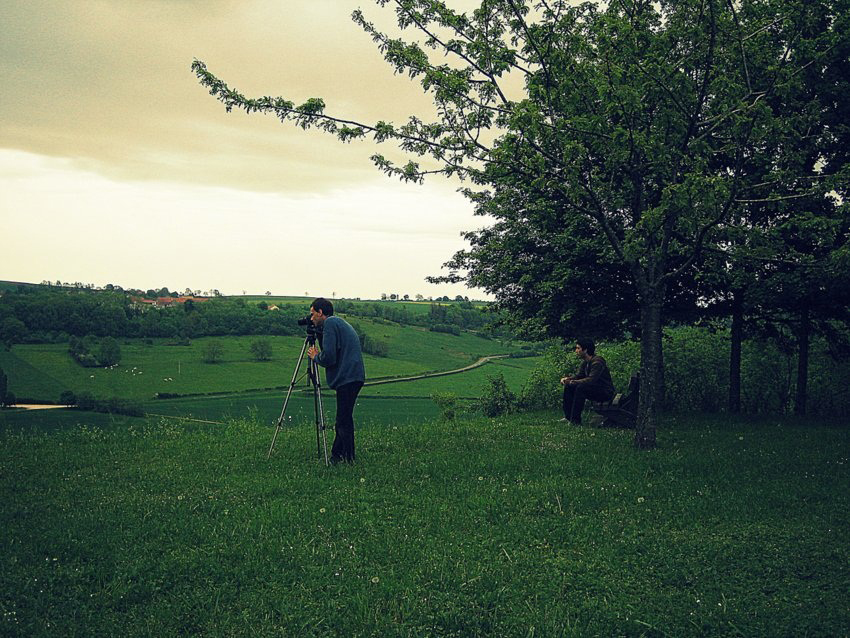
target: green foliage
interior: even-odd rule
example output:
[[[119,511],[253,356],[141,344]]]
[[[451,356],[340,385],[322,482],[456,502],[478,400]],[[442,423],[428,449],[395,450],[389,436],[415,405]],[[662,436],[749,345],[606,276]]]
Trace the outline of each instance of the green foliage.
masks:
[[[81,339],[72,336],[69,341],[68,352],[77,363],[84,367],[110,367],[118,364],[121,359],[121,350],[117,340],[111,337],[106,337],[98,341],[92,334]]]
[[[0,369],[0,406],[5,405],[5,400],[8,388],[8,379],[5,373],[1,367]]]
[[[361,349],[363,353],[379,357],[386,358],[389,353],[389,346],[387,342],[373,337],[366,333],[360,333]]]
[[[74,392],[69,390],[65,390],[60,394],[59,398],[59,402],[61,405],[70,406],[77,404],[77,398]]]
[[[113,397],[106,399],[98,398],[87,392],[79,394],[76,398],[76,407],[78,410],[112,414],[117,414],[135,417],[140,417],[145,416],[145,411],[142,405],[136,401],[117,397]]]
[[[665,402],[679,410],[685,410],[701,412],[718,412],[724,410],[728,403],[729,363],[729,332],[719,334],[707,329],[684,326],[664,331],[665,361]]]
[[[512,412],[516,409],[517,401],[516,395],[509,389],[502,373],[500,372],[492,376],[488,376],[487,383],[483,391],[478,403],[479,408],[484,415],[491,418],[501,416]]]
[[[445,421],[452,421],[457,417],[459,409],[459,402],[458,398],[455,394],[448,392],[438,392],[431,395],[432,401],[436,404],[440,411],[440,418]]]
[[[460,330],[458,326],[446,324],[434,324],[430,326],[429,330],[433,332],[438,332],[451,334],[458,335],[460,334]]]
[[[665,329],[665,401],[669,409],[679,412],[722,412],[728,404],[729,353],[730,339],[728,331],[697,327],[680,326]],[[742,359],[742,411],[752,414],[790,412],[793,406],[796,359],[790,351],[781,349],[771,341],[754,339],[744,341]],[[812,342],[809,409],[812,414],[834,416],[850,413],[850,398],[844,390],[850,377],[850,362],[833,358],[825,340],[818,339]],[[579,361],[564,348],[552,347],[529,375],[521,391],[519,404],[525,409],[557,408],[560,404],[563,389],[557,381],[564,373],[576,371]],[[622,393],[628,386],[630,377],[639,372],[640,344],[636,341],[597,344],[597,353],[605,358],[617,391]]]
[[[563,388],[559,381],[567,372],[572,370],[573,364],[568,359],[570,354],[561,346],[552,346],[545,351],[542,359],[530,373],[519,394],[518,405],[526,410],[541,409],[547,408],[554,409],[561,405],[561,395]]]
[[[249,348],[254,359],[258,361],[267,361],[271,359],[273,351],[271,343],[268,339],[259,339],[252,341]]]
[[[105,367],[116,365],[121,361],[121,349],[116,339],[112,337],[105,337],[100,342],[97,351],[97,361],[100,366]]]
[[[24,342],[27,332],[25,324],[15,317],[5,317],[0,324],[0,339],[6,347],[11,347],[12,344]]]
[[[270,335],[294,335],[300,332],[295,319],[304,315],[306,302],[299,304],[286,304],[276,311],[265,310],[254,304],[246,305],[242,299],[234,301],[218,298],[204,302],[190,302],[169,307],[153,308],[135,303],[128,293],[111,291],[75,290],[30,287],[7,293],[0,297],[0,339],[8,343],[52,343],[68,339],[68,334],[73,336],[163,338],[261,334]]]
[[[214,364],[221,361],[224,353],[224,349],[222,343],[218,341],[209,341],[203,346],[202,353],[202,358],[205,363]]]

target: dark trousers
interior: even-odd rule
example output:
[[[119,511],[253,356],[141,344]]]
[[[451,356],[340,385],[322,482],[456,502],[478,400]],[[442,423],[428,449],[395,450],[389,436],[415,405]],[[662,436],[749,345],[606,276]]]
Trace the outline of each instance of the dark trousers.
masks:
[[[589,399],[595,401],[609,401],[613,399],[611,393],[603,389],[581,383],[573,385],[565,384],[563,395],[563,409],[565,417],[570,421],[577,424],[581,424],[581,415],[584,408],[585,399]]]
[[[364,382],[354,382],[336,388],[336,419],[335,430],[336,434],[332,448],[332,458],[353,462],[355,458],[354,427],[353,412],[358,394]]]

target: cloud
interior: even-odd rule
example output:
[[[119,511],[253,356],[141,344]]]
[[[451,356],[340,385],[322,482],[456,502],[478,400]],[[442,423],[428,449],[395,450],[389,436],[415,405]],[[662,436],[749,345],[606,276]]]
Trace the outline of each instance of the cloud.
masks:
[[[415,83],[393,74],[367,36],[351,21],[345,3],[305,1],[221,2],[137,2],[102,0],[98,2],[9,2],[0,27],[1,72],[12,90],[0,102],[0,146],[77,160],[82,166],[115,178],[223,184],[250,190],[289,191],[323,191],[337,184],[354,184],[378,174],[368,158],[377,149],[370,143],[343,145],[321,132],[306,132],[262,115],[229,114],[200,86],[188,67],[194,58],[204,59],[211,70],[247,95],[281,94],[296,101],[322,95],[332,111],[373,121],[383,118],[403,122],[409,113],[429,111],[429,101]]]

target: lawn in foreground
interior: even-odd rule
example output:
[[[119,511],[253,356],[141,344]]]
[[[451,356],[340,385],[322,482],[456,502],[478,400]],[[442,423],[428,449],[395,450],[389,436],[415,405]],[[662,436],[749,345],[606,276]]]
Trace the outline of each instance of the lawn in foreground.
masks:
[[[272,460],[265,458],[271,428],[244,420],[213,428],[162,421],[108,431],[96,428],[24,433],[0,432],[0,632],[4,635],[373,635],[843,635],[850,623],[846,593],[850,584],[848,429],[769,421],[752,424],[700,417],[667,423],[659,432],[659,450],[641,453],[631,450],[629,432],[562,427],[549,413],[492,420],[375,426],[359,433],[357,465],[329,468],[317,463],[314,433],[310,428],[285,429]]]

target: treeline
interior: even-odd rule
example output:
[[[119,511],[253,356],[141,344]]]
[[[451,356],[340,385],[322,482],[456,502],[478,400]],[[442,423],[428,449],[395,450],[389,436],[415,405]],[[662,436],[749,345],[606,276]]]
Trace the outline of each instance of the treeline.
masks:
[[[448,303],[431,303],[427,313],[413,312],[403,304],[360,302],[339,300],[334,302],[335,312],[372,319],[390,321],[398,324],[425,327],[432,331],[459,334],[461,330],[476,331],[494,336],[502,334],[493,329],[493,315],[487,311],[487,307],[477,306],[468,301],[463,301]]]
[[[118,290],[63,289],[20,285],[17,290],[6,292],[0,299],[0,341],[8,345],[16,343],[66,343],[71,337],[156,338],[188,339],[207,336],[248,335],[300,335],[304,329],[296,324],[306,313],[306,307],[286,303],[274,310],[264,301],[253,303],[240,299],[217,298],[160,308],[156,308],[133,302],[129,294]],[[362,302],[335,300],[336,313],[405,325],[424,327],[432,331],[459,334],[461,330],[477,331],[484,336],[503,336],[492,326],[493,316],[486,308],[468,302],[432,303],[427,313],[413,312],[402,304]],[[381,344],[374,344],[375,354],[380,354]]]
[[[240,299],[232,300],[217,298],[202,303],[189,301],[183,304],[162,308],[141,307],[122,292],[77,290],[73,291],[32,288],[21,288],[15,292],[8,292],[0,298],[0,340],[7,345],[18,343],[65,343],[73,337],[154,338],[188,339],[206,336],[249,335],[255,334],[274,335],[300,334],[304,330],[297,325],[297,319],[305,315],[305,309],[295,306],[282,306],[277,310],[269,309],[266,304],[252,304]]]

